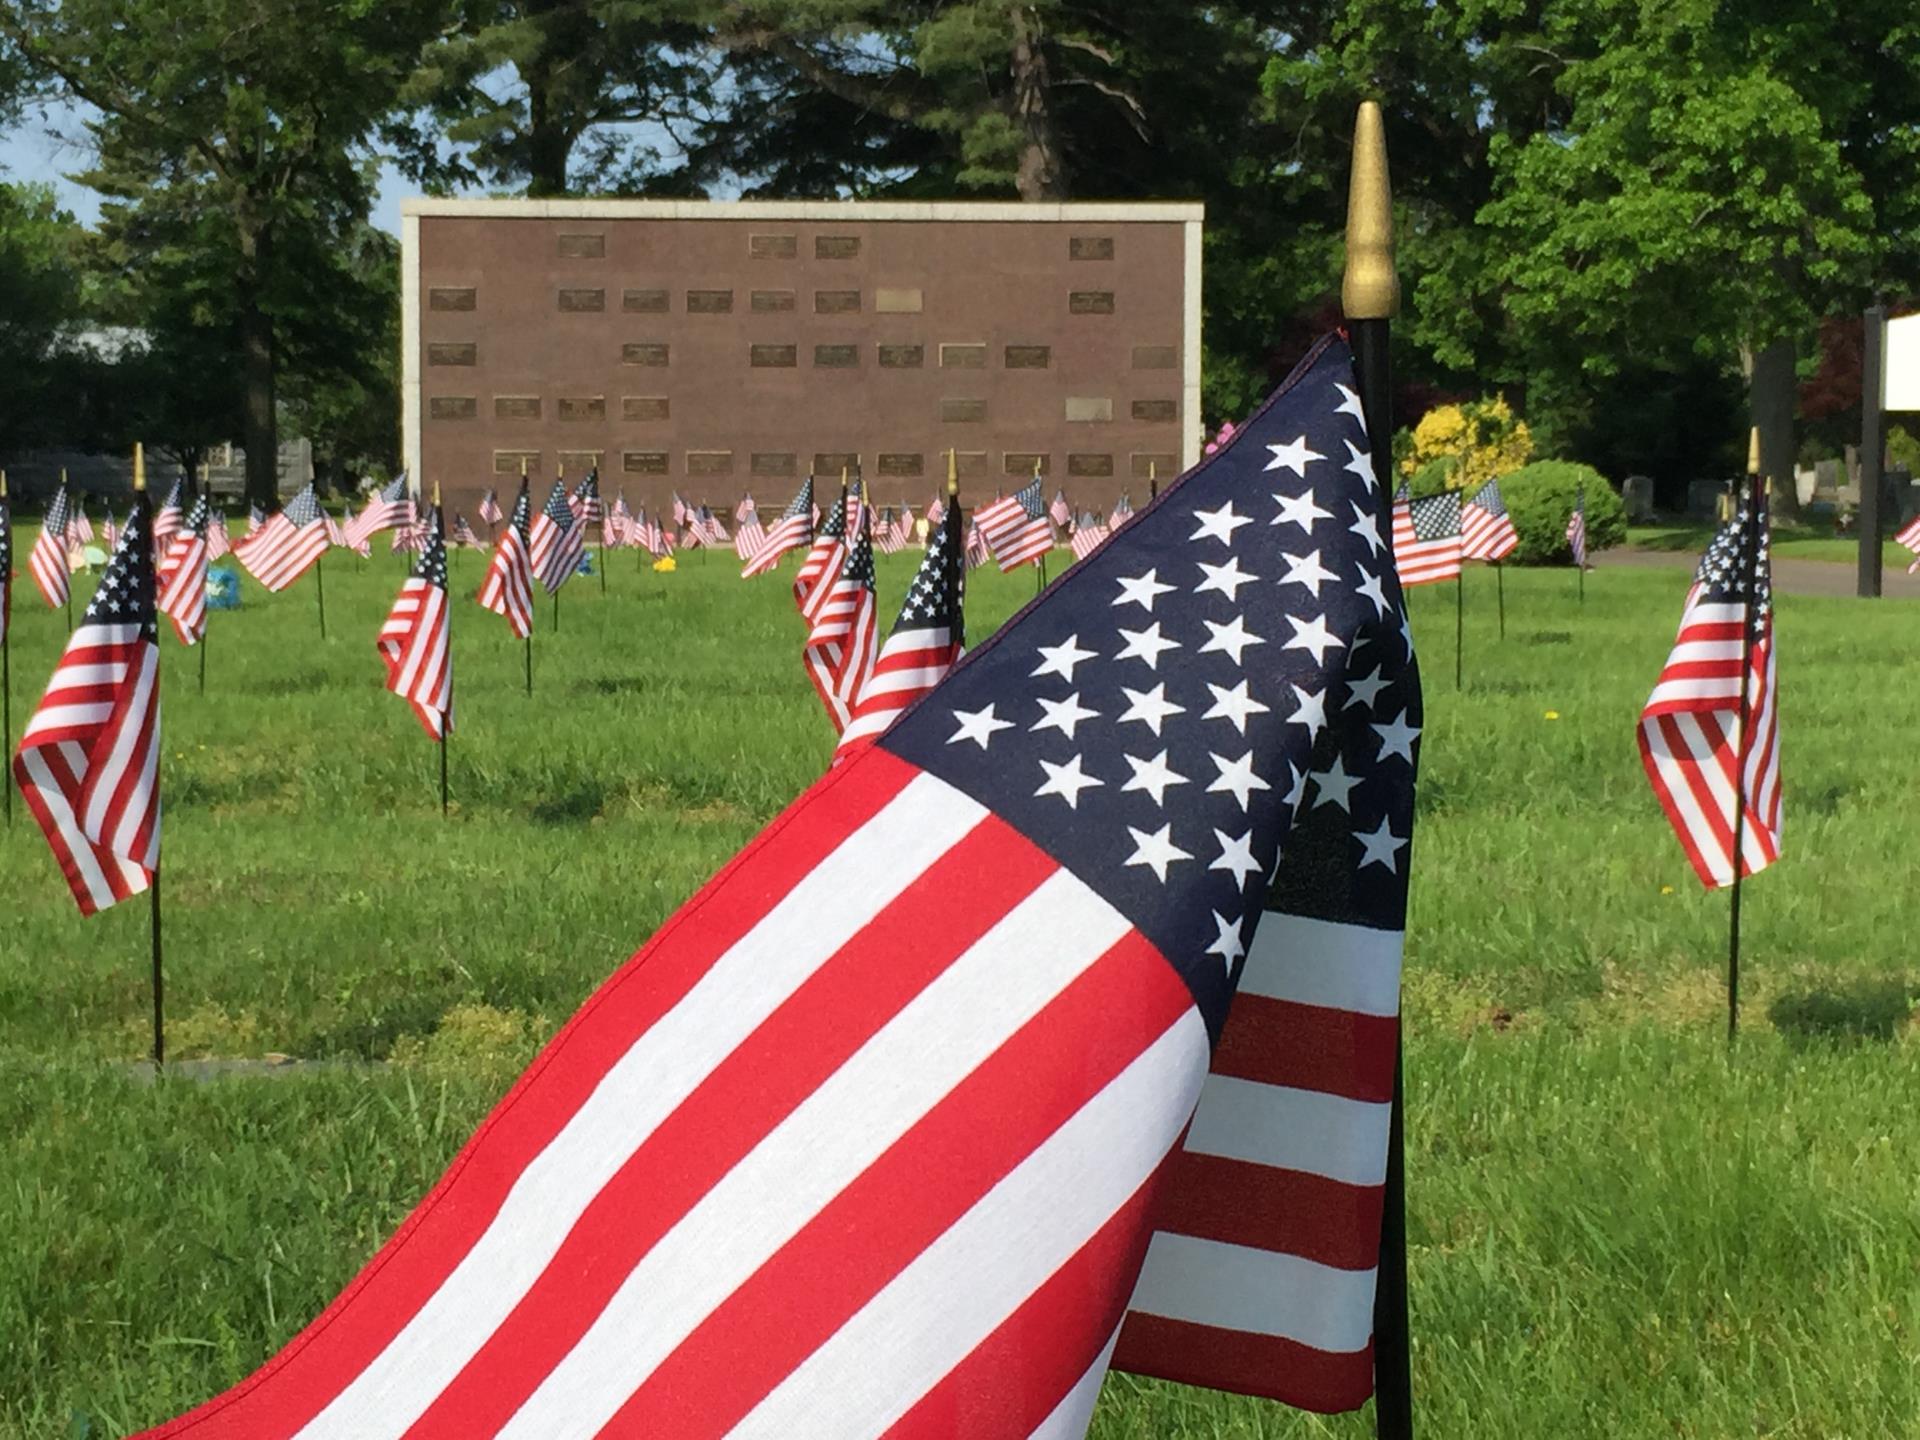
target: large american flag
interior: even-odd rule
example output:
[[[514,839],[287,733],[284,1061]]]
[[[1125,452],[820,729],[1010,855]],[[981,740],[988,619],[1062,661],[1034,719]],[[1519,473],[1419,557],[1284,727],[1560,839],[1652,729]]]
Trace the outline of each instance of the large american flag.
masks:
[[[150,497],[141,492],[99,583],[21,739],[12,761],[13,776],[43,833],[82,913],[89,915],[146,890],[159,863],[161,810],[157,773],[160,739],[159,662]]]
[[[1462,554],[1465,559],[1499,562],[1516,549],[1519,537],[1507,511],[1497,479],[1490,479],[1463,505],[1461,514]]]
[[[352,518],[342,531],[343,544],[358,549],[363,548],[374,534],[387,529],[410,530],[418,524],[417,507],[411,494],[407,475],[402,473],[372,497],[358,515]]]
[[[259,529],[234,546],[234,553],[243,567],[268,590],[278,592],[288,588],[322,557],[332,541],[311,482]]]
[[[482,606],[504,617],[515,637],[524,639],[531,634],[533,625],[532,598],[533,575],[529,537],[530,501],[527,481],[523,477],[510,522],[498,537],[478,598]]]
[[[864,684],[840,740],[837,754],[844,755],[878,737],[944,678],[965,651],[964,601],[965,565],[960,506],[956,503],[943,523],[930,531],[928,546],[893,627]]]
[[[1404,485],[1395,498],[1392,515],[1392,548],[1401,583],[1407,587],[1459,578],[1462,568],[1461,502],[1458,492],[1450,491],[1410,500]]]
[[[418,557],[379,633],[376,643],[386,668],[386,688],[408,701],[429,737],[439,740],[451,728],[452,670],[446,552],[442,530],[443,519],[437,504],[423,517],[425,537]]]
[[[70,596],[70,570],[67,553],[71,509],[67,488],[63,483],[46,509],[40,529],[28,558],[28,569],[48,606],[56,609],[66,604]]]
[[[190,646],[199,642],[205,632],[210,513],[207,497],[203,492],[196,498],[184,524],[176,529],[157,576],[157,610],[170,618],[180,643]]]
[[[878,623],[876,586],[870,525],[863,524],[834,579],[819,586],[820,603],[812,609],[810,627],[803,646],[803,664],[837,734],[843,732],[876,660]]]
[[[1584,489],[1577,490],[1575,506],[1569,517],[1566,533],[1574,565],[1580,569],[1587,569],[1586,527],[1584,513]]]
[[[813,478],[809,476],[786,509],[767,532],[764,542],[753,551],[742,571],[743,579],[771,570],[785,554],[794,549],[810,545],[813,536],[814,490]],[[796,601],[803,598],[796,580]]]
[[[1237,437],[977,651],[880,740],[831,769],[592,997],[489,1118],[417,1211],[333,1305],[253,1379],[158,1433],[174,1438],[667,1437],[1073,1437],[1084,1431],[1109,1355],[1138,1369],[1336,1408],[1364,1399],[1387,1104],[1391,1051],[1421,702],[1392,569],[1377,553],[1385,503],[1330,467],[1280,485],[1338,515],[1301,535],[1275,527],[1263,435],[1359,433],[1338,407],[1352,361],[1330,341]],[[1352,505],[1374,523],[1371,547],[1346,527]]]
[[[795,600],[803,616],[811,622],[813,614],[845,562],[847,523],[849,497],[844,489],[814,534],[813,541],[796,574],[793,586]]]
[[[1638,743],[1649,782],[1702,883],[1710,889],[1733,883],[1734,831],[1739,824],[1742,873],[1753,874],[1779,858],[1782,817],[1776,678],[1770,572],[1770,540],[1764,482],[1754,482],[1734,518],[1721,529],[1703,557],[1688,595],[1672,652],[1640,716]],[[1745,675],[1746,727],[1741,727],[1743,649],[1748,657]]]
[[[556,479],[544,508],[533,520],[530,536],[532,570],[548,593],[556,592],[576,571],[585,549],[585,524],[576,522],[564,485]]]
[[[1009,572],[1023,565],[1040,561],[1053,544],[1053,528],[1042,501],[1042,481],[1037,475],[1032,482],[1012,496],[1004,497],[978,510],[973,518],[1002,572]]]

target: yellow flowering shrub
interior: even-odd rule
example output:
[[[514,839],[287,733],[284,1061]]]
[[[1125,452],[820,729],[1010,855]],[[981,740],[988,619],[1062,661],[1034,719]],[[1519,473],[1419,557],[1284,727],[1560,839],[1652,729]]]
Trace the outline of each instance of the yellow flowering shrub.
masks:
[[[1441,405],[1427,412],[1413,429],[1411,443],[1399,460],[1400,474],[1409,479],[1426,472],[1441,477],[1444,488],[1474,491],[1488,480],[1515,471],[1529,462],[1534,450],[1531,432],[1524,421],[1516,418],[1503,397],[1498,396],[1462,404]]]

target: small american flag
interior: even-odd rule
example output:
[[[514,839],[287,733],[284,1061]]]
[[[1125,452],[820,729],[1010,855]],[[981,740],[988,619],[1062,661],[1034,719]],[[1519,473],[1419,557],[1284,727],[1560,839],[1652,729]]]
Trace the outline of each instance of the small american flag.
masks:
[[[246,531],[246,535],[250,536],[258,532],[264,525],[266,517],[264,512],[258,502],[250,503]]]
[[[232,549],[232,543],[224,510],[216,508],[211,512],[208,531],[208,548],[210,561],[218,561],[229,555]]]
[[[1463,507],[1461,516],[1462,552],[1465,559],[1499,562],[1516,549],[1519,537],[1506,509],[1497,479],[1489,479]]]
[[[153,527],[156,555],[166,556],[172,538],[181,528],[184,522],[182,497],[185,477],[175,479],[164,502],[155,514]]]
[[[672,494],[671,501],[671,512],[675,528],[686,527],[692,512],[677,491]]]
[[[76,500],[69,531],[69,544],[83,546],[93,542],[96,537],[93,525],[86,512],[85,497],[81,496]]]
[[[819,586],[820,602],[812,609],[810,628],[803,647],[803,663],[838,735],[845,730],[854,705],[873,669],[877,647],[876,586],[870,528],[863,524],[834,579]]]
[[[489,488],[482,497],[477,512],[484,523],[490,526],[497,525],[504,517],[494,489]]]
[[[1002,572],[1009,572],[1023,565],[1038,563],[1053,545],[1053,529],[1042,503],[1042,481],[1037,478],[1012,496],[1002,498],[976,512],[975,521]]]
[[[1049,517],[1056,526],[1067,527],[1072,523],[1073,513],[1063,489],[1058,488],[1049,508]]]
[[[209,557],[208,531],[211,517],[206,495],[198,495],[183,525],[176,529],[158,573],[158,612],[169,617],[181,645],[196,645],[204,635],[206,616],[206,587]]]
[[[146,890],[159,863],[161,810],[157,771],[160,741],[159,664],[150,497],[141,492],[100,581],[23,735],[12,762],[13,776],[62,870],[82,914],[90,915]]]
[[[426,542],[427,521],[423,518],[419,521],[394,528],[390,544],[390,553],[417,553],[423,550]]]
[[[899,531],[896,514],[893,507],[884,508],[874,530],[873,547],[884,554],[895,554],[905,548],[905,542]]]
[[[699,537],[702,543],[711,547],[719,547],[728,543],[729,537],[723,523],[710,506],[702,503],[692,521],[691,527]]]
[[[48,607],[57,609],[66,604],[70,596],[70,570],[67,555],[71,510],[67,487],[63,484],[47,507],[39,533],[29,554],[28,569]]]
[[[985,564],[990,557],[986,542],[980,530],[976,516],[969,520],[966,542],[966,557],[970,569]]]
[[[737,557],[745,563],[751,563],[770,537],[758,515],[754,500],[749,496],[743,499],[736,511],[736,527],[734,535],[734,543]]]
[[[438,1186],[334,1304],[253,1378],[166,1429],[169,1440],[268,1435],[334,1440],[450,1435],[526,1440],[599,1435],[794,1440],[886,1435],[994,1440],[1082,1435],[1107,1364],[1339,1410],[1367,1397],[1421,701],[1392,575],[1337,522],[1308,538],[1338,581],[1282,583],[1285,545],[1270,494],[1385,520],[1385,499],[1327,467],[1310,482],[1263,474],[1238,437],[968,658],[881,738],[836,764],[598,991],[482,1126]],[[1257,442],[1281,427],[1331,443],[1360,430],[1336,405],[1351,359],[1332,341],[1240,433]]]
[[[524,639],[531,634],[533,625],[532,602],[533,573],[529,538],[530,500],[527,482],[523,477],[510,522],[499,535],[478,598],[481,605],[506,619],[514,637]]]
[[[915,529],[916,521],[910,505],[903,501],[896,515],[895,526],[903,545],[910,544],[916,539]]]
[[[576,521],[564,485],[557,480],[553,484],[545,507],[533,521],[530,539],[533,572],[548,593],[556,592],[577,570],[585,550],[585,525]]]
[[[480,549],[484,547],[463,514],[457,514],[452,533],[452,542],[455,548],[463,548]]]
[[[743,524],[749,520],[757,518],[757,510],[755,502],[751,494],[745,494],[736,505],[734,514],[737,525]]]
[[[1073,527],[1069,539],[1070,547],[1077,560],[1084,560],[1107,538],[1110,532],[1107,526],[1088,513],[1083,513]]]
[[[1403,588],[1459,578],[1462,567],[1461,502],[1456,490],[1411,500],[1404,485],[1394,500],[1392,524],[1392,550]]]
[[[635,543],[657,558],[661,558],[672,552],[671,537],[656,517],[643,509],[639,513],[638,523],[634,527]]]
[[[1584,487],[1577,490],[1575,506],[1568,521],[1566,532],[1573,562],[1579,570],[1587,568],[1586,528],[1584,514]]]
[[[845,540],[848,498],[844,491],[835,502],[815,534],[812,544],[797,573],[793,586],[795,600],[803,615],[811,622],[817,595],[822,600],[845,562],[846,550]]]
[[[1128,493],[1123,492],[1109,513],[1107,522],[1110,530],[1117,530],[1133,518],[1134,512]]]
[[[387,529],[413,529],[418,523],[417,508],[411,494],[407,475],[402,473],[370,499],[358,516],[351,519],[343,531],[344,543],[357,549],[366,544],[374,534]]]
[[[408,701],[429,737],[441,740],[451,727],[452,681],[447,559],[442,533],[442,517],[437,506],[423,518],[424,541],[418,557],[379,633],[377,647],[386,667],[386,688]]]
[[[946,509],[945,501],[941,497],[937,497],[929,503],[926,513],[930,533],[941,525]]]
[[[842,733],[837,755],[843,756],[877,738],[944,679],[965,649],[964,602],[965,564],[960,508],[955,504],[949,520],[930,532],[927,549],[891,632],[861,690],[849,722]]]
[[[621,548],[628,544],[632,520],[632,514],[622,491],[609,509],[603,527],[602,543],[605,547]]]
[[[344,523],[334,526],[329,516],[330,537],[335,544],[351,549],[362,558],[369,558],[371,551],[370,545],[363,539],[355,540],[356,518],[350,502],[343,502]]]
[[[1911,574],[1920,568],[1920,517],[1916,517],[1896,534],[1895,541],[1916,555],[1916,559],[1908,567],[1907,573]]]
[[[121,527],[114,521],[110,509],[103,519],[102,532],[102,542],[109,554],[117,545]]]
[[[1735,831],[1739,828],[1742,874],[1754,874],[1779,858],[1782,815],[1768,518],[1764,481],[1755,481],[1734,518],[1721,529],[1703,557],[1687,597],[1676,641],[1639,720],[1638,745],[1652,787],[1702,885],[1712,889],[1732,884]],[[1745,803],[1736,809],[1736,789]]]
[[[604,524],[604,506],[599,490],[597,470],[591,472],[577,485],[569,498],[569,506],[579,523],[583,525]]]
[[[240,543],[234,551],[242,566],[268,590],[279,593],[294,583],[323,556],[330,545],[329,527],[310,482],[267,523]]]

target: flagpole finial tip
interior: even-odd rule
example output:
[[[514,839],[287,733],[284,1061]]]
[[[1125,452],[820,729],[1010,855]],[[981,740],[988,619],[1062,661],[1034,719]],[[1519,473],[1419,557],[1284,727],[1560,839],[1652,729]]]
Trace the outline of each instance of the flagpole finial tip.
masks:
[[[144,455],[144,448],[142,442],[135,442],[133,449],[133,488],[136,493],[146,490],[146,479]]]
[[[1343,310],[1348,319],[1387,319],[1398,313],[1400,288],[1394,267],[1391,192],[1383,114],[1377,101],[1362,101],[1356,115],[1353,139],[1346,237],[1346,263],[1342,286]]]
[[[4,469],[0,469],[0,499],[6,499],[8,494],[6,475]]]
[[[433,490],[433,503],[437,508],[441,503],[441,490],[439,481],[435,480]]]
[[[1758,427],[1754,425],[1750,431],[1746,473],[1750,476],[1758,476],[1761,472],[1761,458],[1760,435]]]

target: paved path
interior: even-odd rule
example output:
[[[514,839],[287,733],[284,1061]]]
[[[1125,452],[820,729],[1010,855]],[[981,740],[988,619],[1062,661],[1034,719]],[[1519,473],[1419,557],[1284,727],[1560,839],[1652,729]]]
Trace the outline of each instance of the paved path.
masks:
[[[1784,593],[1803,596],[1854,597],[1856,592],[1857,570],[1853,564],[1780,557],[1777,553],[1772,566],[1775,587]],[[1681,570],[1691,570],[1698,564],[1698,556],[1688,552],[1644,550],[1624,547],[1598,552],[1592,558],[1597,569],[1618,567]],[[1920,600],[1920,575],[1908,575],[1902,566],[1890,565],[1883,567],[1883,597]]]

